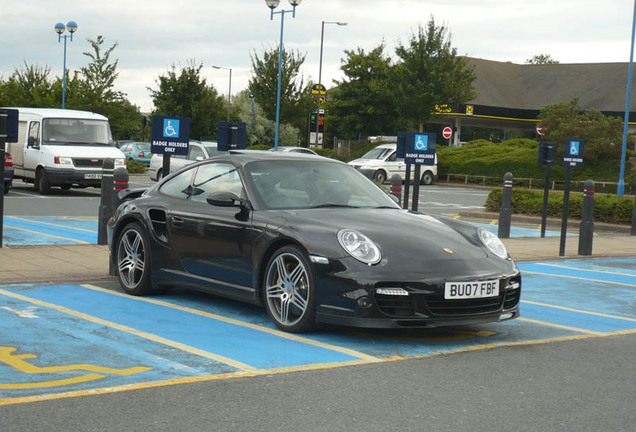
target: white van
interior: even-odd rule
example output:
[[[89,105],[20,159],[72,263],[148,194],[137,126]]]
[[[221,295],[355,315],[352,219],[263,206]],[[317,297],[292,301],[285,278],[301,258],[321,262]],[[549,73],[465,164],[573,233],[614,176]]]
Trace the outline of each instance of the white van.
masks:
[[[53,186],[58,186],[65,190],[74,187],[101,187],[102,167],[105,158],[114,158],[115,168],[125,167],[125,156],[114,144],[107,117],[90,112],[61,109],[27,108],[13,108],[19,111],[18,143],[9,143],[9,151],[13,157],[14,169],[14,177],[34,184],[41,194],[48,194]]]
[[[406,164],[404,159],[398,159],[396,151],[397,147],[397,143],[381,144],[371,150],[360,158],[349,162],[349,164],[368,177],[381,183],[383,183],[391,178],[395,174],[399,175],[403,182],[406,176]],[[420,184],[431,185],[438,177],[437,166],[437,156],[435,156],[435,161],[433,166],[422,165],[421,170]],[[411,169],[411,180],[413,180],[414,172],[414,166]]]

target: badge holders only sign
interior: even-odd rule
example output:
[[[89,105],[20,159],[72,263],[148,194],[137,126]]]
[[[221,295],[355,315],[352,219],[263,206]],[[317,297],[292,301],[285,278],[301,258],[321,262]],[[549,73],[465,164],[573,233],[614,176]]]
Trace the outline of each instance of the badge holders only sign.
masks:
[[[189,149],[190,127],[190,119],[181,117],[153,116],[152,121],[151,148],[151,152],[158,154],[181,155],[187,155]]]

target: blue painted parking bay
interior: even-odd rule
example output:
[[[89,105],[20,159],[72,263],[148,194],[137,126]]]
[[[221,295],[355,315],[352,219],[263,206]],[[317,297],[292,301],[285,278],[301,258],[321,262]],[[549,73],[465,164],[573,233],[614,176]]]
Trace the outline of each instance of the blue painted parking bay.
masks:
[[[88,244],[97,244],[98,223],[97,218],[75,217],[29,216],[5,216],[3,222],[3,245],[13,246],[34,245]]]
[[[505,346],[542,343],[636,333],[636,258],[624,259],[596,259],[525,263],[518,264],[524,275],[521,311],[522,318],[504,323],[443,329],[369,330],[330,327],[314,334],[292,335],[277,331],[263,309],[201,293],[183,290],[144,298],[128,296],[116,291],[113,283],[58,285],[0,285],[0,405],[119,391],[182,383],[370,363]]]

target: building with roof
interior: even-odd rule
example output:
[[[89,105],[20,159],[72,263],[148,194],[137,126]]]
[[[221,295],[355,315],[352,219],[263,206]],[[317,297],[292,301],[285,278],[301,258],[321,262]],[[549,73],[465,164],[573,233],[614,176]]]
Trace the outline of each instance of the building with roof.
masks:
[[[454,145],[458,145],[461,139],[461,127],[479,127],[497,129],[517,129],[536,130],[538,117],[541,109],[545,106],[578,98],[580,106],[585,110],[596,110],[608,115],[624,118],[626,92],[627,88],[628,63],[551,64],[515,64],[467,57],[469,67],[474,67],[476,96],[466,104],[454,107],[443,105],[436,107],[436,115],[431,118],[430,123],[450,125],[454,128]],[[629,119],[629,124],[636,129],[636,89],[632,88]]]

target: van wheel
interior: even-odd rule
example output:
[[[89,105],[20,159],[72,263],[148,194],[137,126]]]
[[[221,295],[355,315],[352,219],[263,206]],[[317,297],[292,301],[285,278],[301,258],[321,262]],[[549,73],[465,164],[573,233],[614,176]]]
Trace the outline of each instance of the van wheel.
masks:
[[[422,175],[421,180],[421,184],[426,185],[430,185],[433,183],[434,179],[433,173],[431,171],[427,171]]]
[[[387,175],[383,170],[379,170],[374,173],[374,180],[382,184],[386,181],[387,177]]]
[[[36,178],[36,182],[38,190],[42,195],[46,195],[50,193],[51,191],[51,186],[48,180],[45,172],[44,169],[40,169],[37,173]]]

